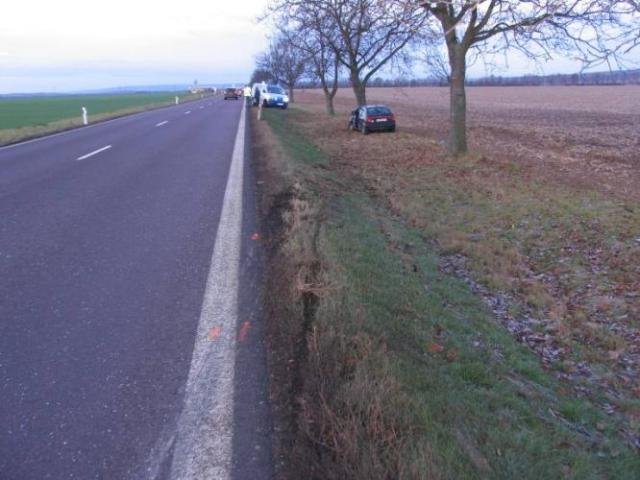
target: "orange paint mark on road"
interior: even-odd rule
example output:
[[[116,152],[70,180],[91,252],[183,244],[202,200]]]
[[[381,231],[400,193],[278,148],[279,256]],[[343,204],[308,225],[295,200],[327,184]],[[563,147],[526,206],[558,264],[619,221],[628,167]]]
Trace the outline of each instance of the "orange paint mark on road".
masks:
[[[240,329],[238,336],[238,340],[241,342],[245,341],[249,331],[250,327],[250,322],[248,321],[244,321]]]
[[[215,340],[221,335],[221,331],[223,329],[219,326],[215,326],[210,329],[208,333],[208,338],[211,342]]]
[[[251,237],[251,240],[256,241],[260,240],[260,235],[258,233],[254,233]]]

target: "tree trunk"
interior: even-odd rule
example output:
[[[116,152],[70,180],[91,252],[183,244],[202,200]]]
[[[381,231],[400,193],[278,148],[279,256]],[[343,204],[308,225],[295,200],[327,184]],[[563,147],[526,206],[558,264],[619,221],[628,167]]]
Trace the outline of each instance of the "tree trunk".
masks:
[[[327,114],[331,115],[335,115],[335,111],[333,101],[333,95],[327,90],[325,90],[325,98],[326,110]]]
[[[468,151],[466,132],[466,93],[465,89],[466,67],[466,50],[460,44],[448,45],[451,70],[450,89],[450,122],[449,149],[450,153],[456,156],[464,154]]]
[[[293,85],[290,89],[289,87],[289,103],[294,103],[294,90]]]
[[[366,105],[366,94],[365,89],[366,89],[365,85],[361,80],[357,72],[352,72],[351,79],[352,85],[358,106]]]

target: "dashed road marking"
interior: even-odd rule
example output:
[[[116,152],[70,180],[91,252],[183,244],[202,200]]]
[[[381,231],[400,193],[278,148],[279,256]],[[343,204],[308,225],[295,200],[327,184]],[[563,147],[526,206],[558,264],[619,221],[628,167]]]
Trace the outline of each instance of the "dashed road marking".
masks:
[[[78,161],[84,160],[90,157],[109,149],[112,148],[112,145],[108,145],[106,146],[101,148],[84,155],[77,158]]]
[[[156,124],[156,127],[159,127],[164,125],[168,123],[169,122],[165,120],[165,121],[160,122]]]

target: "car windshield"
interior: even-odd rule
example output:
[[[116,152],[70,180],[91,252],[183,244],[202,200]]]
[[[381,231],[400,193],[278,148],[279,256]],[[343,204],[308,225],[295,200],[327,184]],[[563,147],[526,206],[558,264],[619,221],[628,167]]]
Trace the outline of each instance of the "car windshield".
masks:
[[[282,88],[278,86],[269,85],[267,88],[267,92],[269,93],[280,94],[284,94],[284,92]]]
[[[388,107],[382,106],[374,106],[372,107],[367,107],[367,114],[372,115],[390,115],[391,113],[390,109]]]

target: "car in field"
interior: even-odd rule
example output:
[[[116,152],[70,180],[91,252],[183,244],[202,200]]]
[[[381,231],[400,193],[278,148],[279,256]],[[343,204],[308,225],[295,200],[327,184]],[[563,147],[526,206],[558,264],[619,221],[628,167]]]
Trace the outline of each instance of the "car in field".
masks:
[[[285,110],[288,106],[289,98],[285,90],[278,85],[275,85],[263,83],[255,83],[252,90],[253,96],[253,102],[254,106],[262,105],[264,107],[279,107]]]
[[[359,131],[365,134],[375,131],[385,131],[394,132],[396,128],[396,124],[395,117],[390,108],[385,105],[365,105],[352,110],[348,126],[350,130]]]
[[[238,92],[238,89],[234,88],[226,88],[224,92],[224,100],[231,99],[237,100],[241,97],[240,96]]]

